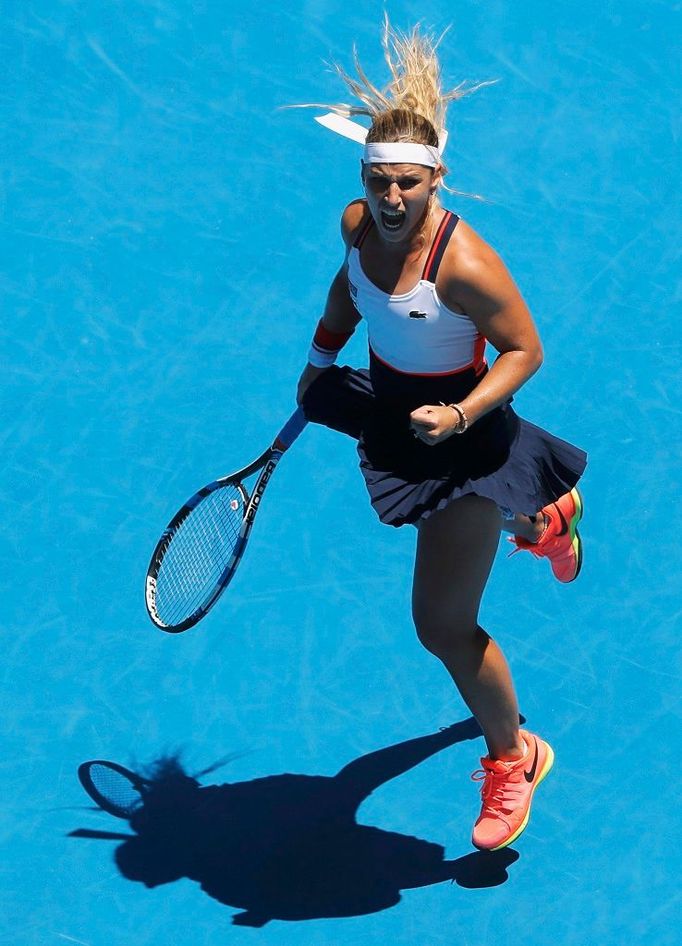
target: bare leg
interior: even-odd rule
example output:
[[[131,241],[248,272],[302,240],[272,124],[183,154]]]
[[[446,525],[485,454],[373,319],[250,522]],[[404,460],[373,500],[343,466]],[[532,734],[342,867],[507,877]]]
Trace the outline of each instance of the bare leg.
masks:
[[[492,758],[513,759],[523,756],[523,744],[519,735],[518,707],[509,670],[499,647],[478,624],[479,605],[499,540],[501,516],[493,501],[470,495],[454,502],[420,523],[419,527],[413,589],[413,615],[418,635],[423,645],[441,660],[451,675],[463,698],[481,726]]]

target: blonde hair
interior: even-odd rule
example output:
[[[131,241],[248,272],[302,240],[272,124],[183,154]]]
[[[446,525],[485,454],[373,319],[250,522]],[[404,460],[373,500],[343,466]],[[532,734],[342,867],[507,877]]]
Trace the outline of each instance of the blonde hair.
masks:
[[[326,108],[343,117],[367,115],[372,123],[367,136],[367,142],[386,142],[407,141],[436,146],[445,125],[446,112],[450,102],[455,101],[490,83],[483,82],[472,85],[463,82],[448,91],[442,90],[440,63],[436,52],[445,33],[436,39],[432,35],[421,32],[419,25],[414,26],[407,34],[393,28],[385,14],[381,43],[392,80],[383,88],[379,88],[368,78],[359,60],[357,49],[353,49],[353,60],[357,77],[353,77],[335,62],[333,68],[361,104],[357,105],[344,103],[307,105],[302,107],[317,107]]]

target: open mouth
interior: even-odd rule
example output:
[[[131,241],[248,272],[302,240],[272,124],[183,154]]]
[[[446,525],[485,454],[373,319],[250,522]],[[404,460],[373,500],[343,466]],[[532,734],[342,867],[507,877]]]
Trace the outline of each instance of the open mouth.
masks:
[[[384,229],[395,232],[400,230],[404,223],[406,215],[404,211],[388,212],[382,209],[381,214],[382,225],[386,228]]]

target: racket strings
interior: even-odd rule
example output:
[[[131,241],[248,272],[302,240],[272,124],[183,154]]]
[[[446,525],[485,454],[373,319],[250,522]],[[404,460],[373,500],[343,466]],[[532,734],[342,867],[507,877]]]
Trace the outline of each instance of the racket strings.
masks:
[[[176,625],[194,614],[219,583],[223,574],[233,561],[243,520],[244,502],[242,493],[236,484],[228,484],[210,493],[200,501],[174,533],[166,550],[156,580],[156,610],[162,621],[169,626]]]
[[[88,766],[87,775],[95,793],[95,799],[100,806],[120,816],[129,817],[142,805],[143,799],[139,789],[130,780],[127,776],[104,764],[95,763]]]

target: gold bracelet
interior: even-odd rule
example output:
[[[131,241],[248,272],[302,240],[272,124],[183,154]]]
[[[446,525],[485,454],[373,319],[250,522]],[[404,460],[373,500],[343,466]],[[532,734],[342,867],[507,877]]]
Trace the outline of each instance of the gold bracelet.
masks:
[[[453,409],[458,415],[459,419],[458,425],[454,430],[454,434],[463,434],[468,429],[469,425],[467,416],[464,410],[459,404],[452,403],[444,406],[446,406]]]

